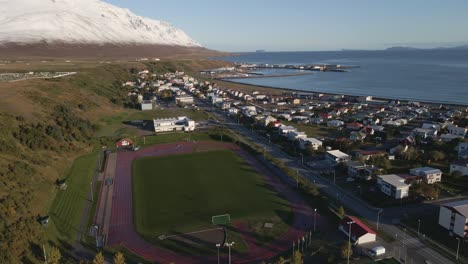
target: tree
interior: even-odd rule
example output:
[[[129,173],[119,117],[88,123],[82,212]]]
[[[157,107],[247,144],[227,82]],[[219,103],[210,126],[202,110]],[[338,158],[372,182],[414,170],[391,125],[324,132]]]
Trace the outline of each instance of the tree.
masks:
[[[104,257],[102,253],[103,252],[98,252],[94,258],[92,264],[104,264]]]
[[[115,264],[125,264],[125,259],[124,255],[120,252],[118,252],[114,255],[113,262]]]
[[[445,154],[443,152],[439,151],[430,151],[429,154],[429,159],[435,161],[437,161],[445,159]]]
[[[57,247],[53,246],[50,251],[48,257],[48,263],[53,264],[58,264],[60,263],[61,255],[60,251]]]
[[[294,264],[301,264],[303,263],[303,259],[302,255],[299,250],[298,250],[294,252],[293,258],[291,263]]]
[[[345,214],[346,214],[345,211],[344,207],[342,206],[341,205],[338,209],[337,213],[340,218],[344,218]]]
[[[277,264],[285,264],[285,259],[282,257],[280,257],[276,263]]]
[[[351,243],[347,242],[342,246],[341,250],[341,254],[342,258],[348,258],[349,255],[350,257],[353,253],[351,246]]]

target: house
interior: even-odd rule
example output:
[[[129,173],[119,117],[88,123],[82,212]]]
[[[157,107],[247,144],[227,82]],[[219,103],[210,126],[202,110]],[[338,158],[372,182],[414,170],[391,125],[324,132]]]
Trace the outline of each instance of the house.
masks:
[[[363,141],[366,137],[367,136],[366,133],[354,131],[353,130],[350,134],[350,140],[353,141]]]
[[[405,179],[397,175],[393,174],[388,174],[390,175],[378,175],[377,178],[377,184],[379,187],[381,192],[395,199],[401,199],[407,197],[408,197],[410,184],[405,183]]]
[[[134,142],[130,139],[125,138],[120,140],[116,143],[116,147],[119,148],[128,148],[133,146],[134,144]]]
[[[239,109],[234,107],[229,107],[231,108],[227,109],[229,115],[237,115],[239,111]]]
[[[300,138],[299,141],[299,145],[300,149],[306,149],[310,145],[313,150],[317,150],[320,146],[321,147],[323,143],[319,140],[315,138]]]
[[[351,122],[353,123],[348,123],[346,124],[346,128],[350,130],[360,130],[363,126],[363,124],[356,122]]]
[[[304,132],[292,131],[287,134],[288,135],[288,139],[292,141],[297,140],[295,139],[307,138],[307,136]]]
[[[282,135],[286,135],[291,132],[296,131],[296,128],[295,128],[291,126],[283,126],[285,125],[279,127],[279,131]]]
[[[431,184],[442,181],[441,180],[442,174],[441,170],[429,167],[422,167],[420,168],[416,168],[410,169],[410,174],[423,177],[423,179],[427,184]]]
[[[443,227],[449,231],[449,235],[451,236],[455,235],[463,239],[467,239],[468,230],[467,226],[468,220],[468,200],[463,200],[440,205],[439,214],[439,219],[438,221],[439,225]]]
[[[287,98],[286,102],[287,101],[290,105],[291,104],[297,105],[300,104],[300,99],[296,98]]]
[[[438,124],[427,123],[423,123],[421,127],[421,128],[426,129],[434,129],[438,131],[442,130],[441,129],[441,126]]]
[[[356,151],[355,154],[356,158],[360,159],[361,160],[367,160],[374,159],[378,157],[383,157],[387,155],[387,153],[383,151],[375,150],[358,150],[360,151]]]
[[[340,127],[344,125],[344,122],[339,120],[332,120],[327,122],[327,126],[334,127]]]
[[[412,134],[415,136],[420,137],[424,139],[429,138],[433,138],[437,137],[437,130],[435,129],[417,128],[416,128],[412,130]]]
[[[339,230],[343,232],[347,236],[351,238],[353,244],[358,245],[376,241],[376,232],[368,227],[361,221],[358,218],[350,216],[345,216],[340,222],[339,226]]]
[[[468,142],[466,143],[459,143],[458,147],[457,145],[458,154],[458,158],[462,158],[463,159],[468,158]]]
[[[278,121],[277,120],[277,119],[271,116],[266,116],[262,117],[262,118],[260,122],[261,122],[261,125],[265,126],[265,127],[269,125],[270,123]]]
[[[450,168],[450,174],[457,171],[461,172],[462,176],[468,176],[468,160],[458,160],[452,162]]]
[[[178,105],[190,105],[194,103],[194,98],[192,96],[186,95],[180,95],[175,97],[175,103]]]
[[[350,162],[346,165],[348,165],[348,176],[352,178],[362,179],[367,180],[371,180],[372,175],[373,175],[381,170],[379,167],[372,165],[367,165],[360,162]]]
[[[331,150],[326,152],[326,159],[330,162],[335,165],[349,162],[351,159],[351,157],[345,153],[344,153],[339,150]]]
[[[162,132],[183,131],[194,131],[195,129],[195,121],[192,120],[186,117],[179,117],[175,118],[170,118],[154,119],[154,121],[153,119],[154,129],[156,133]]]
[[[457,137],[464,138],[466,136],[467,132],[468,129],[463,127],[459,127],[455,125],[451,125],[447,126],[448,129],[448,133],[454,136],[459,136]]]
[[[149,100],[143,100],[141,103],[141,109],[142,111],[149,110],[153,110],[153,101]]]

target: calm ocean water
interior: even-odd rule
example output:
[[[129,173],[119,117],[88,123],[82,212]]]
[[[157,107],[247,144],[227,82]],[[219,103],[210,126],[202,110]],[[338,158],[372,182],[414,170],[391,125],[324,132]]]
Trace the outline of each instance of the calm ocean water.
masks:
[[[361,66],[345,73],[335,72],[315,72],[311,75],[302,76],[267,78],[237,79],[232,81],[250,84],[292,89],[354,95],[370,95],[378,97],[445,103],[451,103],[468,105],[468,50],[414,50],[410,51],[347,51],[325,52],[281,52],[247,53],[222,59],[234,62],[279,64],[337,64],[353,66]]]

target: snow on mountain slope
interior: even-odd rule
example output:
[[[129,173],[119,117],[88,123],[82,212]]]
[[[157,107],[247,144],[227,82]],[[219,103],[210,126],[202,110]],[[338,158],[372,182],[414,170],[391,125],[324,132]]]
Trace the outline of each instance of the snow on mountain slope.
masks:
[[[148,44],[171,45],[194,47],[200,47],[199,43],[190,38],[186,33],[166,22],[150,19],[135,15],[127,9],[120,8],[98,0],[0,0],[0,43],[6,43],[11,42],[15,43],[56,42],[71,43],[114,44]]]

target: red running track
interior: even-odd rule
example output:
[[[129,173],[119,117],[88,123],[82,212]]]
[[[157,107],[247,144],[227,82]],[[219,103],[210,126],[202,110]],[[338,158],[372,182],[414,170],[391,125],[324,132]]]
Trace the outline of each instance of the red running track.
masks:
[[[161,263],[187,264],[192,263],[217,263],[217,256],[196,256],[182,255],[163,248],[158,247],[146,241],[138,235],[133,225],[132,192],[131,171],[132,161],[137,158],[147,156],[162,156],[174,154],[193,153],[195,143],[185,143],[166,144],[149,147],[136,152],[121,152],[117,153],[116,171],[112,201],[111,220],[108,237],[108,246],[122,245],[132,252],[150,261]],[[313,211],[300,196],[283,183],[253,157],[239,149],[236,145],[217,142],[197,142],[198,148],[229,149],[237,151],[246,161],[265,177],[277,192],[282,194],[290,203],[294,213],[293,225],[279,238],[273,242],[266,245],[258,245],[246,225],[240,222],[234,223],[248,245],[248,253],[232,254],[232,263],[250,263],[268,259],[292,248],[292,242],[297,240],[310,230],[313,224]],[[225,262],[227,258],[224,254],[222,257]]]

